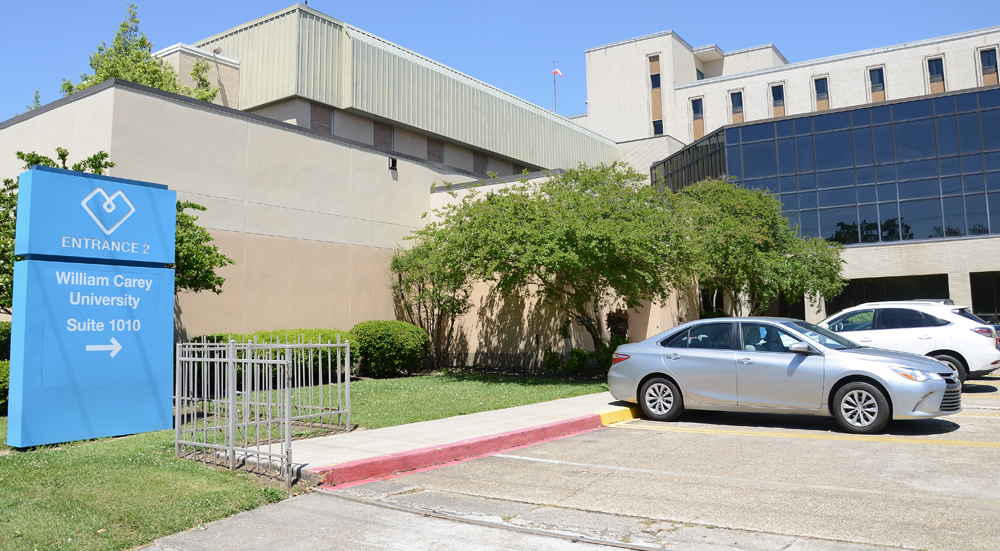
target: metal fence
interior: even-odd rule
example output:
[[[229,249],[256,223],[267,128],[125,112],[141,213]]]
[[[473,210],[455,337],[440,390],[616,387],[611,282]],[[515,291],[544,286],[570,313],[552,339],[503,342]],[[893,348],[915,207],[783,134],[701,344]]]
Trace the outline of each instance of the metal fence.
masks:
[[[341,343],[339,334],[335,343],[275,342],[267,343],[230,341],[225,343],[203,342],[180,343],[176,348],[175,399],[175,452],[178,457],[187,457],[234,469],[240,468],[263,473],[276,472],[285,478],[286,487],[290,487],[293,475],[292,440],[340,429],[351,430],[350,395],[350,342]]]

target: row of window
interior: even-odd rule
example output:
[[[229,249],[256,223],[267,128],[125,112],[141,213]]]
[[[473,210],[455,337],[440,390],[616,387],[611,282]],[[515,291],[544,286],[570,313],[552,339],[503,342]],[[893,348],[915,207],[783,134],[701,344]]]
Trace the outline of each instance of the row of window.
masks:
[[[942,57],[926,59],[926,72],[931,94],[945,93],[944,62]],[[979,50],[981,74],[984,87],[997,84],[997,48]],[[885,93],[886,84],[884,67],[880,66],[867,69],[868,86],[872,103],[878,103],[887,100]],[[821,76],[813,79],[815,111],[824,111],[830,109],[829,86],[828,76]],[[785,116],[785,97],[783,84],[772,84],[770,88],[771,104],[771,115],[776,118]],[[733,124],[744,122],[744,100],[742,91],[732,91],[729,95],[731,118]],[[692,98],[691,103],[692,121],[698,121],[704,118],[703,98]],[[694,131],[694,139],[700,139],[705,133]],[[659,88],[659,74],[653,86]]]

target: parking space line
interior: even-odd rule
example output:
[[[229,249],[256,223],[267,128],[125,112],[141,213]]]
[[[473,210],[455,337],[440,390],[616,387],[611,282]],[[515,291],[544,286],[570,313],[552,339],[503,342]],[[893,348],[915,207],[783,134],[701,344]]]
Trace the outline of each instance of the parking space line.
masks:
[[[986,442],[888,437],[861,435],[829,434],[809,434],[759,431],[745,431],[722,429],[711,429],[680,427],[654,427],[634,424],[636,422],[624,422],[609,426],[608,428],[701,434],[710,434],[736,436],[748,436],[759,437],[851,441],[908,444],[918,444],[986,448],[1000,448],[1000,442]]]

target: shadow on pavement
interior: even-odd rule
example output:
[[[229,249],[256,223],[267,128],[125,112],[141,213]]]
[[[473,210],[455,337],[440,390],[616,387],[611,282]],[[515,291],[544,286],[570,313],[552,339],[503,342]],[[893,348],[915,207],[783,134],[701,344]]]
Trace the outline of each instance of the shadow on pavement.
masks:
[[[994,393],[999,392],[997,388],[993,386],[981,384],[967,384],[963,386],[962,391],[963,394],[983,394]]]
[[[814,431],[820,432],[846,434],[832,417],[785,414],[720,412],[710,411],[687,411],[678,421],[684,423],[696,423],[721,427],[744,428],[767,428]],[[894,421],[889,423],[886,428],[877,434],[882,435],[917,436],[945,434],[958,430],[960,425],[945,418],[902,421]]]

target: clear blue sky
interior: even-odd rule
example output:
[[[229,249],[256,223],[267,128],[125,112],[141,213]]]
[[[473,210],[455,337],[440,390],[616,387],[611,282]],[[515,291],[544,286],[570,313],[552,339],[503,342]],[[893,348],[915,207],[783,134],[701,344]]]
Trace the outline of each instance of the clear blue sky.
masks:
[[[559,114],[570,115],[586,111],[585,49],[671,28],[693,46],[715,43],[725,51],[768,43],[773,43],[792,62],[1000,25],[1000,9],[995,0],[934,2],[919,1],[771,2],[608,0],[471,2],[454,0],[393,0],[359,1],[310,0],[310,7],[452,67],[541,106],[552,108],[552,60],[566,75],[559,82]],[[88,56],[102,40],[110,43],[120,22],[125,18],[126,2],[119,0],[0,0],[0,122],[25,109],[36,88],[41,90],[43,104],[58,99],[60,81],[88,70]],[[142,29],[158,49],[180,42],[191,43],[290,5],[292,0],[137,0]]]

